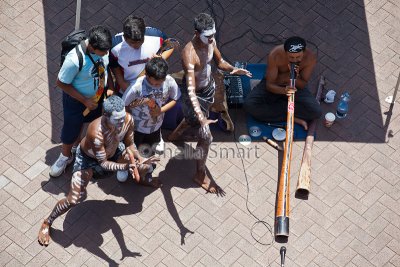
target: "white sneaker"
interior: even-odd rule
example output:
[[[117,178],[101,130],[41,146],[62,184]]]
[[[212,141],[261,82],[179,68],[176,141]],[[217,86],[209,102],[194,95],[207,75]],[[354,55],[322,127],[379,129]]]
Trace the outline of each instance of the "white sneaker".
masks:
[[[125,182],[128,178],[129,172],[125,170],[126,171],[117,171],[117,180],[120,182]]]
[[[60,155],[54,164],[51,166],[49,174],[53,177],[57,177],[61,175],[65,170],[65,169],[69,163],[70,164],[73,160],[73,157],[67,157],[60,153]]]
[[[165,145],[163,138],[161,137],[160,141],[157,145],[155,151],[158,154],[162,154],[164,153]]]

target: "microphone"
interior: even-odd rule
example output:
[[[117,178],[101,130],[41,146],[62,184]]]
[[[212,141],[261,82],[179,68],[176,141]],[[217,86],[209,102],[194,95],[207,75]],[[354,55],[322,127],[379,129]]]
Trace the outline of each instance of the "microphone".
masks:
[[[297,75],[297,72],[296,74],[295,67],[299,64],[295,63],[290,63],[290,79],[295,80]]]
[[[284,266],[286,251],[286,247],[284,246],[283,245],[280,249],[281,263],[281,267],[285,267]]]
[[[298,65],[295,63],[290,63],[290,85],[293,87],[295,87],[295,82],[297,74],[295,70],[295,67]]]

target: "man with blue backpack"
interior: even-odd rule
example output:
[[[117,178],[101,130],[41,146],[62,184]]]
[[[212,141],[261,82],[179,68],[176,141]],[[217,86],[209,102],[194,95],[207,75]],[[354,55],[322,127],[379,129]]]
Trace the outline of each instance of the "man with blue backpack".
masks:
[[[112,37],[110,31],[101,25],[91,27],[88,33],[88,38],[84,40],[73,49],[70,50],[63,60],[62,65],[57,78],[57,86],[63,90],[63,103],[64,123],[61,134],[62,150],[56,162],[51,166],[49,174],[53,177],[58,177],[63,173],[67,165],[73,161],[72,149],[74,144],[78,141],[83,124],[92,121],[101,116],[101,104],[105,88],[107,84],[108,75],[107,70],[109,60],[108,53],[112,45]]]

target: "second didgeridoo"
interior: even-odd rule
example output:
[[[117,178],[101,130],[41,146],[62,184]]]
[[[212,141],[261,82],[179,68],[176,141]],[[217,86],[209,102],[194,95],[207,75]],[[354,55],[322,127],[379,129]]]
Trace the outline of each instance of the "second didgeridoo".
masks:
[[[303,196],[308,196],[310,191],[311,177],[311,166],[312,150],[314,139],[315,130],[316,130],[317,119],[310,122],[305,143],[298,180],[297,186],[296,193]],[[320,78],[318,87],[316,95],[316,99],[319,104],[321,97],[322,91],[325,85],[325,79],[322,75]]]
[[[282,166],[280,176],[278,183],[277,201],[276,205],[275,228],[275,236],[289,236],[289,193],[290,171],[290,167],[292,152],[293,135],[294,123],[294,93],[288,97],[287,119],[286,130],[286,137],[283,156]],[[295,87],[296,73],[295,69],[296,65],[292,62],[290,65],[290,83],[291,87]]]

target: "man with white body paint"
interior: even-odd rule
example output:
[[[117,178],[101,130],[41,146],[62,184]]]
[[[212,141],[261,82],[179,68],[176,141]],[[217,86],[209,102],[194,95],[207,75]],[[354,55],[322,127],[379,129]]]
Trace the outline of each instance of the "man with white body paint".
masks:
[[[86,187],[93,175],[93,167],[100,166],[106,171],[113,171],[122,172],[128,170],[131,174],[137,166],[141,178],[144,177],[150,167],[158,159],[152,158],[141,158],[134,143],[134,123],[131,115],[125,112],[125,106],[123,100],[117,96],[111,96],[103,102],[103,115],[89,124],[86,135],[82,140],[77,149],[70,189],[68,196],[58,202],[49,216],[42,224],[38,236],[39,243],[46,246],[49,244],[50,234],[50,227],[55,219],[66,212],[71,208],[79,203],[86,194]],[[129,160],[128,149],[132,152],[138,164],[133,164]],[[142,182],[136,176],[135,178],[136,182]]]
[[[211,61],[213,60],[218,68],[224,71],[229,71],[231,74],[252,76],[250,72],[244,69],[239,69],[234,67],[227,62],[223,60],[214,37],[216,32],[215,27],[215,23],[211,16],[201,12],[194,20],[195,35],[191,41],[187,43],[182,52],[182,63],[185,74],[184,85],[182,88],[182,108],[184,115],[183,120],[169,137],[170,142],[176,140],[187,128],[200,126],[198,133],[198,142],[196,148],[196,173],[194,177],[194,181],[204,188],[206,191],[219,194],[224,192],[206,175],[206,160],[212,140],[212,135],[210,131],[209,124],[217,121],[207,119],[210,108],[214,101],[215,87],[215,83],[211,74]]]

